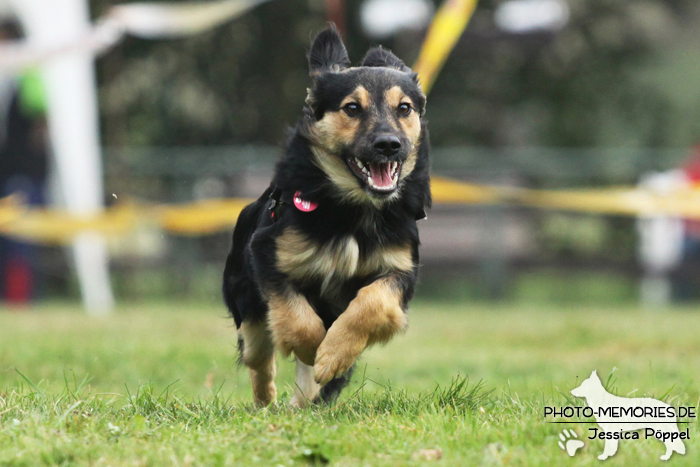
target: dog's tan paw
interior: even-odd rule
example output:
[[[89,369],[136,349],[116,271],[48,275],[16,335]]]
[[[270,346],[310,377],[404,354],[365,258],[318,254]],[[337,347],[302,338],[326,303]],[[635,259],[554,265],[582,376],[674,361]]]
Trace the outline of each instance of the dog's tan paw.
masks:
[[[312,401],[307,398],[302,394],[295,393],[292,397],[289,404],[293,408],[298,409],[305,408],[312,405]]]
[[[314,365],[315,377],[317,383],[323,386],[333,379],[341,375],[351,367],[355,360],[351,358],[344,358],[336,356],[327,355],[317,358],[316,364]]]
[[[306,401],[303,397],[299,396],[295,393],[290,400],[290,401],[289,405],[294,408],[302,408],[307,406]]]
[[[327,336],[318,349],[314,366],[315,378],[316,382],[321,385],[325,385],[331,380],[342,375],[351,367],[364,349],[366,345],[366,340],[356,339],[346,337],[342,339],[337,338],[337,334],[329,332]]]
[[[259,407],[266,407],[270,405],[274,405],[276,401],[277,391],[274,382],[266,383],[256,383],[256,381],[253,381],[253,385],[254,401],[255,405]]]

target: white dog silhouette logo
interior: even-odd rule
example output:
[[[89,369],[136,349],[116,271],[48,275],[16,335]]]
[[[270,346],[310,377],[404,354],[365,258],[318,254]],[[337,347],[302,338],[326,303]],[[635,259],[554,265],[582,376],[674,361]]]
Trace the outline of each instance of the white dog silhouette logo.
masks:
[[[653,430],[655,437],[663,442],[666,448],[666,453],[659,458],[667,461],[674,451],[680,454],[685,454],[685,447],[678,428],[675,413],[669,404],[650,398],[629,398],[616,396],[607,392],[597,374],[595,370],[580,386],[570,391],[575,397],[584,398],[591,409],[602,433],[597,437],[605,439],[604,451],[597,459],[604,460],[616,453],[619,439],[628,439],[623,433],[644,429],[645,433],[649,430]]]

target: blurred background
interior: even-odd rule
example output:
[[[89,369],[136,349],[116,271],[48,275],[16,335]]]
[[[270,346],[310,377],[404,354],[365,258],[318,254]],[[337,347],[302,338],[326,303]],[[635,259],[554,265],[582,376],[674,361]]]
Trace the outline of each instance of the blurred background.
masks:
[[[700,3],[690,0],[482,0],[435,82],[427,102],[434,174],[480,184],[553,189],[646,185],[663,187],[700,182],[700,97]],[[129,36],[95,60],[105,206],[127,199],[156,203],[177,203],[231,197],[257,197],[268,185],[275,161],[280,157],[287,132],[300,116],[309,80],[305,55],[313,35],[332,19],[342,29],[351,59],[357,63],[371,45],[383,44],[409,64],[415,63],[433,15],[442,2],[427,0],[274,0],[262,4],[234,20],[192,37],[167,40],[145,40]],[[566,304],[645,304],[653,306],[700,300],[700,224],[696,221],[669,218],[641,221],[633,217],[575,213],[510,206],[436,205],[420,225],[422,243],[420,298],[436,301],[493,301]],[[220,303],[220,279],[230,244],[231,230],[201,235],[176,235],[151,226],[108,239],[109,271],[117,302],[172,300],[214,304]],[[0,197],[19,192],[32,204],[60,204],[46,118],[41,76],[30,68],[18,73],[0,73]],[[67,247],[0,238],[0,284],[5,305],[26,307],[40,301],[80,301],[80,289]],[[13,3],[0,2],[0,41],[21,40],[26,34]],[[89,14],[93,21],[103,16],[117,1],[89,0]]]

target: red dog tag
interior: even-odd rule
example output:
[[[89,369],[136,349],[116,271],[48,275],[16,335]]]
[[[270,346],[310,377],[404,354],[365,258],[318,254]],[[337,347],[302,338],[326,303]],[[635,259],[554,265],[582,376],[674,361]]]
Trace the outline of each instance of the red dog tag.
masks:
[[[309,212],[314,211],[318,207],[318,203],[313,202],[306,200],[301,199],[301,192],[297,191],[294,195],[294,204],[296,208],[303,212]]]

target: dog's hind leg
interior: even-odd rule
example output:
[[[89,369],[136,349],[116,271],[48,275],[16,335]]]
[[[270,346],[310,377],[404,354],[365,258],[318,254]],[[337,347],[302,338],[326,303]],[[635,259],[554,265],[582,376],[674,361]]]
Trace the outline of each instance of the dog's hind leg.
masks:
[[[296,359],[295,390],[290,404],[295,407],[304,407],[315,401],[319,394],[321,387],[314,379],[314,368],[301,362],[297,357]]]
[[[274,346],[271,335],[264,321],[255,323],[243,322],[239,329],[239,335],[242,339],[241,361],[249,368],[255,404],[261,406],[267,406],[276,399],[276,387],[274,381],[276,371]]]
[[[598,457],[599,460],[604,460],[613,455],[617,452],[618,444],[618,439],[606,439],[605,441],[604,452],[600,455]]]

